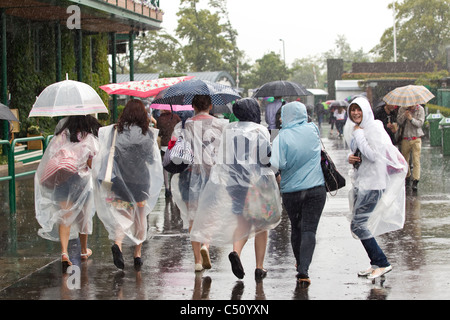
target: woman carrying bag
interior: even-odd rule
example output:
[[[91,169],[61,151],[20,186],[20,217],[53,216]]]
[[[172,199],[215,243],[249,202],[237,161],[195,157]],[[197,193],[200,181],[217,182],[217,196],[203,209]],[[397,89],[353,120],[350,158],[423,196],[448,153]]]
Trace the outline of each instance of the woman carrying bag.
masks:
[[[82,116],[69,116],[62,127],[57,131],[46,150],[38,167],[35,177],[35,204],[36,218],[42,228],[37,231],[41,237],[54,241],[61,241],[61,253],[62,270],[65,274],[68,267],[72,265],[68,252],[68,243],[70,239],[80,238],[81,250],[81,258],[86,259],[93,253],[87,246],[88,235],[92,233],[92,218],[95,213],[94,201],[92,195],[93,191],[91,165],[99,149],[97,136],[100,125],[96,119],[90,115]]]
[[[353,186],[349,193],[350,209],[351,231],[356,238],[360,239],[368,255],[371,265],[367,270],[360,271],[357,275],[375,279],[392,270],[392,267],[374,237],[384,233],[403,228],[405,216],[405,188],[404,181],[407,171],[406,161],[398,150],[392,143],[390,138],[384,129],[382,122],[374,119],[373,111],[367,99],[363,98],[356,98],[349,107],[349,116],[344,129],[344,136],[351,150],[348,160],[352,167],[350,174]]]
[[[100,149],[99,155],[94,162],[95,201],[98,215],[108,232],[110,238],[114,243],[111,249],[114,263],[119,269],[124,269],[125,265],[122,253],[122,243],[134,245],[134,267],[138,272],[142,265],[141,249],[143,243],[147,238],[147,218],[157,201],[163,182],[163,176],[161,158],[157,142],[158,130],[149,127],[149,121],[143,102],[134,98],[128,102],[119,119],[117,124],[102,128],[99,133]]]
[[[172,142],[177,140],[182,135],[185,142],[189,144],[190,148],[195,156],[193,165],[192,163],[182,172],[173,176],[171,184],[173,199],[180,210],[184,228],[191,230],[193,224],[199,212],[198,207],[199,197],[203,192],[210,176],[211,168],[215,165],[218,151],[224,127],[228,124],[228,120],[218,119],[208,114],[212,108],[212,101],[210,96],[204,95],[195,95],[192,101],[192,105],[196,114],[184,123],[183,121],[177,124],[172,135]],[[200,242],[191,240],[191,244],[194,256],[195,265],[193,270],[196,272],[211,268],[211,264],[208,245],[204,245]]]
[[[255,237],[254,243],[256,264],[255,273],[255,279],[259,280],[265,277],[267,273],[264,264],[268,235],[268,231],[276,227],[280,221],[282,208],[279,192],[274,172],[270,168],[270,136],[268,130],[260,124],[261,119],[259,103],[254,99],[250,98],[237,100],[233,106],[233,113],[240,121],[229,123],[223,131],[219,152],[218,160],[212,169],[210,177],[199,199],[198,211],[191,230],[191,239],[199,242],[211,244],[216,246],[233,244],[233,250],[229,255],[232,271],[241,280],[245,274],[240,257],[244,246],[250,237]]]
[[[291,242],[296,262],[298,284],[302,287],[310,286],[309,270],[316,244],[316,233],[318,225],[326,199],[326,191],[324,178],[321,166],[321,145],[319,128],[313,123],[308,121],[306,106],[298,101],[284,105],[281,111],[282,129],[273,142],[271,164],[280,170],[281,181],[280,185],[283,203],[291,222]]]

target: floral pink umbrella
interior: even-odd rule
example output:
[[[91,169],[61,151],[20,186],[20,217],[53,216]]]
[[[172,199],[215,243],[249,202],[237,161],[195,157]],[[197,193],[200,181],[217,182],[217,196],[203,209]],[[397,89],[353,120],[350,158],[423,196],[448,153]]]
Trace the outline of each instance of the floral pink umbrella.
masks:
[[[180,77],[162,78],[152,80],[132,81],[120,83],[113,83],[105,85],[100,86],[100,88],[109,94],[125,95],[137,97],[142,98],[146,98],[151,97],[157,95],[161,91],[168,87],[180,82],[188,80],[193,78],[193,76],[184,76]]]

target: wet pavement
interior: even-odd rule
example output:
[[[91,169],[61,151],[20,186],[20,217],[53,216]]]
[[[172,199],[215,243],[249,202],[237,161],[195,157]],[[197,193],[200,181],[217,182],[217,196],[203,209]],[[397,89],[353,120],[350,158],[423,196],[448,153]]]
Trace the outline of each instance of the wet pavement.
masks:
[[[111,243],[101,222],[95,216],[93,235],[89,237],[89,246],[95,254],[86,262],[80,262],[76,254],[78,247],[76,241],[72,242],[73,261],[79,267],[72,276],[61,274],[59,243],[54,243],[40,238],[37,234],[38,225],[34,217],[33,179],[27,177],[17,181],[17,215],[10,216],[8,208],[8,183],[0,182],[0,198],[3,204],[0,215],[0,300],[150,300],[295,300],[299,299],[324,300],[435,300],[450,299],[450,175],[450,157],[442,157],[440,147],[430,147],[428,140],[424,140],[422,155],[422,177],[417,194],[407,190],[406,221],[404,229],[381,236],[377,238],[393,267],[393,271],[375,282],[357,276],[357,272],[369,266],[368,258],[360,242],[351,237],[348,220],[344,215],[348,210],[347,195],[350,183],[335,196],[329,196],[318,228],[316,249],[310,269],[311,285],[308,289],[296,287],[295,262],[290,243],[290,227],[286,213],[278,227],[270,232],[265,263],[268,274],[264,280],[255,282],[254,275],[255,262],[253,240],[249,240],[241,255],[246,274],[244,280],[239,280],[232,274],[228,257],[232,247],[211,248],[212,269],[199,273],[194,273],[193,256],[187,232],[181,228],[182,224],[177,207],[161,193],[156,207],[149,217],[152,237],[144,243],[143,252],[144,264],[140,272],[136,272],[133,267],[132,248],[124,248],[125,270],[120,272],[112,263]],[[324,145],[343,175],[347,176],[349,165],[345,161],[347,153],[343,139],[329,137],[329,128],[326,124],[322,133]]]

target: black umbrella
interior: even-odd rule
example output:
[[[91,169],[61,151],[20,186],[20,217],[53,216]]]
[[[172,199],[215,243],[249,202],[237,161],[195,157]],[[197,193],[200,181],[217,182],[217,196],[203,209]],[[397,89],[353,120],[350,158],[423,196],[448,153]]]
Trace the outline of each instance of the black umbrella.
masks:
[[[207,95],[211,97],[213,106],[221,106],[241,98],[239,94],[232,88],[228,86],[204,80],[192,79],[174,85],[160,92],[152,103],[157,104],[186,105],[192,104],[192,100],[195,95]]]
[[[6,105],[0,103],[0,119],[4,120],[13,121],[19,121]]]
[[[344,100],[337,100],[333,102],[330,105],[330,107],[347,107],[349,103]]]
[[[288,81],[283,81],[275,81],[267,83],[260,87],[257,91],[253,96],[254,98],[271,97],[298,96],[305,96],[312,95],[305,87],[301,85],[294,82]]]

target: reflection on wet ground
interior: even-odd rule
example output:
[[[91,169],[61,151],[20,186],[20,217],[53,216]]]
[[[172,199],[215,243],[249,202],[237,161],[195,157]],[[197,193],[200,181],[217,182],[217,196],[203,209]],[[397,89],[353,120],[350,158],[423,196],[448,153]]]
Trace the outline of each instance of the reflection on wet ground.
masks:
[[[349,223],[344,215],[348,210],[347,194],[350,183],[334,197],[329,196],[318,230],[316,251],[310,268],[311,286],[307,289],[296,287],[294,261],[290,243],[289,222],[285,214],[278,228],[270,232],[265,264],[269,272],[263,281],[255,281],[253,273],[255,264],[253,243],[250,239],[241,255],[246,274],[243,280],[236,279],[231,272],[228,256],[232,246],[211,249],[212,269],[195,275],[189,236],[182,226],[178,210],[171,200],[166,200],[162,191],[156,209],[148,216],[153,236],[144,244],[143,253],[144,265],[140,273],[133,270],[132,248],[124,248],[124,255],[126,266],[124,271],[117,271],[112,262],[111,243],[101,222],[95,217],[93,235],[89,237],[89,245],[95,253],[87,262],[76,262],[80,276],[61,275],[59,259],[59,244],[44,240],[37,236],[38,225],[34,217],[33,179],[20,179],[17,184],[18,213],[11,217],[7,208],[8,183],[0,183],[0,195],[4,205],[0,214],[0,299],[76,299],[93,300],[98,299],[207,300],[264,300],[321,299],[345,300],[362,299],[450,299],[450,219],[449,215],[450,209],[450,157],[443,157],[439,147],[430,147],[425,140],[422,155],[422,176],[417,193],[408,192],[406,207],[406,222],[403,230],[381,236],[377,239],[394,268],[382,281],[378,280],[374,283],[366,279],[357,277],[356,272],[369,266],[369,262],[360,242],[352,238],[349,229]],[[327,128],[323,128],[323,142],[339,169],[345,176],[349,167],[345,160],[347,153],[343,139],[329,138]],[[75,241],[71,243],[73,252],[79,247]]]

